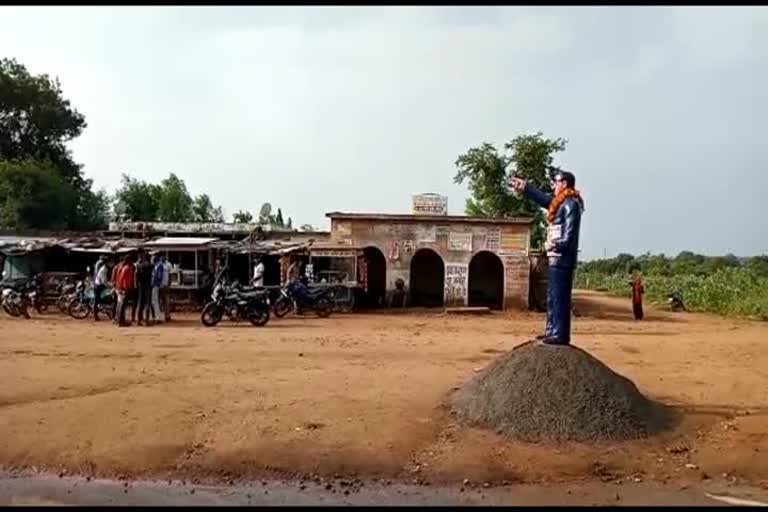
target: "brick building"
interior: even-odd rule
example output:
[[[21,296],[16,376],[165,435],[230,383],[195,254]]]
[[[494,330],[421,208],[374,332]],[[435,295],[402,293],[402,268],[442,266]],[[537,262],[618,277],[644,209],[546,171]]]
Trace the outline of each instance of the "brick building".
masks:
[[[362,248],[366,260],[369,294],[378,295],[386,302],[395,291],[398,278],[405,286],[407,304],[414,307],[465,306],[487,306],[494,309],[527,308],[529,299],[530,264],[529,255],[532,218],[493,219],[459,216],[420,214],[370,214],[333,212],[325,215],[331,220],[330,238],[333,243]]]

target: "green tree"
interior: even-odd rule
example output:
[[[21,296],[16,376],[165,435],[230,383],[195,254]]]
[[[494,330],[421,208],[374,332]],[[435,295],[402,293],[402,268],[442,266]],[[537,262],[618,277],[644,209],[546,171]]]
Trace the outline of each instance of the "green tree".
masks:
[[[12,59],[0,59],[0,155],[6,159],[30,159],[50,161],[64,179],[74,184],[82,180],[79,165],[72,161],[71,156],[65,144],[81,134],[86,125],[84,116],[72,107],[69,101],[63,98],[58,79],[51,79],[47,74],[31,75],[25,66]]]
[[[460,184],[467,180],[471,196],[466,202],[465,211],[469,216],[494,217],[533,217],[532,247],[541,247],[545,238],[545,214],[541,208],[528,199],[520,198],[509,192],[508,183],[511,174],[510,163],[516,177],[525,179],[545,192],[551,192],[551,185],[548,173],[552,166],[554,154],[565,149],[567,143],[566,139],[547,139],[539,132],[534,134],[517,136],[504,145],[504,153],[500,154],[494,146],[485,142],[479,147],[469,149],[456,160],[457,173],[454,177],[454,182]]]
[[[74,199],[74,194],[70,186],[64,182],[53,163],[32,160],[12,161],[0,160],[0,225],[20,229],[61,229],[66,227],[66,220],[60,213],[69,210]]]
[[[74,228],[86,228],[105,223],[107,218],[91,216],[95,214],[103,214],[108,206],[104,194],[92,192],[92,181],[83,178],[81,166],[74,161],[65,144],[81,134],[87,125],[84,116],[71,106],[70,102],[63,97],[59,81],[46,74],[31,75],[25,66],[14,59],[0,59],[0,160],[35,161],[40,163],[25,165],[23,169],[51,169],[61,177],[60,183],[66,190],[61,190],[60,197],[70,195],[71,200],[55,203],[63,210],[56,211],[57,223]],[[42,178],[41,171],[37,170],[35,175],[28,178],[29,183]],[[0,208],[13,209],[12,205],[0,205]],[[53,185],[54,181],[46,179],[48,185]]]
[[[161,182],[160,189],[158,216],[160,221],[165,222],[190,222],[193,218],[193,201],[183,180],[178,177],[174,173],[170,173],[168,177]]]
[[[122,174],[121,187],[117,190],[114,200],[116,204],[121,203],[125,208],[125,214],[126,218],[132,221],[149,222],[157,221],[159,218],[160,199],[162,192],[161,188],[157,185],[138,180],[129,176],[128,174]]]
[[[76,215],[74,220],[70,222],[70,228],[78,230],[96,230],[106,228],[110,216],[111,204],[110,197],[103,188],[93,193],[91,180],[86,180],[89,186],[79,192],[79,199],[76,206]]]
[[[292,219],[293,218],[289,217],[287,222],[286,224],[286,228],[289,229],[293,229],[292,224]]]
[[[280,227],[284,227],[285,226],[283,217],[282,212],[280,208],[279,207],[276,216],[275,214],[274,220],[274,224]]]
[[[194,198],[192,207],[193,219],[195,222],[214,223],[224,222],[223,213],[221,207],[214,207],[208,195],[206,194],[201,194]]]
[[[299,227],[300,231],[307,232],[314,232],[315,230],[315,228],[310,224],[304,224]]]
[[[240,210],[233,215],[233,222],[236,224],[248,224],[253,222],[253,215],[249,212]]]

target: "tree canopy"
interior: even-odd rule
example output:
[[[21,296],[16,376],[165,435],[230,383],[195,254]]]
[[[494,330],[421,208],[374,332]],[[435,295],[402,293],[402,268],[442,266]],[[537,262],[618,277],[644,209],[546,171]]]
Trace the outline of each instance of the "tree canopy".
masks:
[[[106,192],[92,190],[92,181],[84,177],[80,165],[74,161],[66,144],[81,134],[87,125],[83,116],[63,96],[59,82],[46,74],[32,75],[22,63],[4,57],[0,62],[0,155],[4,176],[12,181],[5,183],[6,191],[12,182],[25,191],[19,198],[4,193],[0,207],[3,213],[0,222],[9,227],[92,229],[106,224],[108,207]],[[41,187],[38,191],[31,191],[32,185]]]
[[[505,144],[502,153],[490,143],[484,143],[477,147],[472,148],[458,157],[455,163],[457,170],[453,181],[458,184],[467,182],[471,197],[467,199],[465,209],[466,215],[501,218],[508,217],[533,217],[532,247],[540,247],[545,237],[545,215],[540,207],[528,199],[520,198],[509,192],[508,183],[512,173],[516,176],[532,183],[545,192],[551,192],[549,173],[554,160],[554,154],[565,149],[567,141],[561,138],[553,139],[545,138],[541,132],[518,136]]]

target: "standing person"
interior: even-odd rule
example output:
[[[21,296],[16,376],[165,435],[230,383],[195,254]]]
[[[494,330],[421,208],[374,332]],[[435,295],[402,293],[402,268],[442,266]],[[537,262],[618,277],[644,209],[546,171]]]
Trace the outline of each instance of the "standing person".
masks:
[[[544,335],[538,337],[544,344],[559,345],[570,345],[570,328],[572,305],[571,295],[574,271],[577,264],[579,233],[584,204],[579,192],[575,188],[575,176],[568,171],[557,170],[552,179],[554,197],[542,192],[534,186],[519,178],[511,178],[510,187],[518,194],[522,194],[547,210],[547,238],[544,246],[547,253],[549,265],[547,299],[547,321]]]
[[[200,288],[198,291],[198,300],[203,306],[210,300],[215,282],[213,269],[205,266],[201,272],[200,281]]]
[[[130,262],[132,268],[131,275],[134,277],[126,291],[126,298],[125,296],[126,306],[130,303],[131,309],[131,320],[130,324],[136,323],[136,315],[138,307],[138,284],[136,281],[137,272],[139,263],[138,259],[142,257],[143,251],[139,249],[137,255],[131,255]]]
[[[170,285],[170,278],[172,267],[168,261],[166,256],[161,256],[161,261],[164,269],[162,283],[160,292],[162,307],[165,316],[164,321],[168,323],[171,319]]]
[[[634,274],[633,279],[630,283],[632,290],[632,299],[633,313],[635,320],[642,320],[644,316],[642,301],[644,290],[641,274],[639,272]]]
[[[113,297],[112,312],[112,319],[113,323],[117,324],[119,323],[118,318],[118,294],[117,285],[119,273],[125,263],[125,259],[119,260],[117,264],[113,267],[111,275],[111,281],[113,285],[112,293]]]
[[[218,284],[223,280],[224,283],[229,282],[229,270],[226,261],[224,257],[220,257],[216,262],[214,269],[214,279],[213,284],[214,286]]]
[[[152,278],[153,268],[146,253],[141,253],[136,272],[136,284],[138,300],[138,325],[148,325],[150,320],[152,284]],[[155,313],[152,311],[153,317]]]
[[[103,294],[109,280],[109,269],[107,263],[107,259],[106,255],[101,255],[96,265],[96,268],[94,280],[94,299],[93,303],[94,321],[99,321],[99,305]]]
[[[159,323],[163,320],[160,307],[160,290],[163,285],[164,279],[164,273],[165,269],[163,264],[159,255],[153,254],[152,260],[151,297],[151,305],[155,321]]]
[[[117,304],[117,319],[118,325],[122,327],[127,326],[125,315],[126,304],[131,290],[134,289],[135,277],[135,266],[132,255],[127,255],[119,267],[115,284],[118,299]]]
[[[254,266],[253,272],[252,285],[255,287],[264,287],[264,278],[265,266],[262,258],[258,257]]]
[[[287,281],[289,285],[295,283],[300,279],[301,275],[301,261],[297,258],[292,258],[287,273]]]

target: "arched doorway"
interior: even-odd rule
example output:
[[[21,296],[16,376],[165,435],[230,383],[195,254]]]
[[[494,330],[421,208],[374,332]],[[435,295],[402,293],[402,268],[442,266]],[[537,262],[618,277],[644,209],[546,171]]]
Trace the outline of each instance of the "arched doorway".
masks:
[[[382,251],[375,247],[372,246],[364,248],[363,253],[366,265],[367,292],[364,296],[363,307],[374,308],[383,307],[385,304],[386,282],[386,259]]]
[[[482,306],[499,310],[503,309],[504,287],[504,270],[502,261],[495,253],[483,251],[476,254],[472,259],[469,265],[468,286],[468,298],[469,306]]]
[[[442,307],[444,303],[444,276],[445,272],[444,263],[440,255],[430,249],[420,249],[412,257],[410,268],[410,287],[411,305],[415,307]]]

